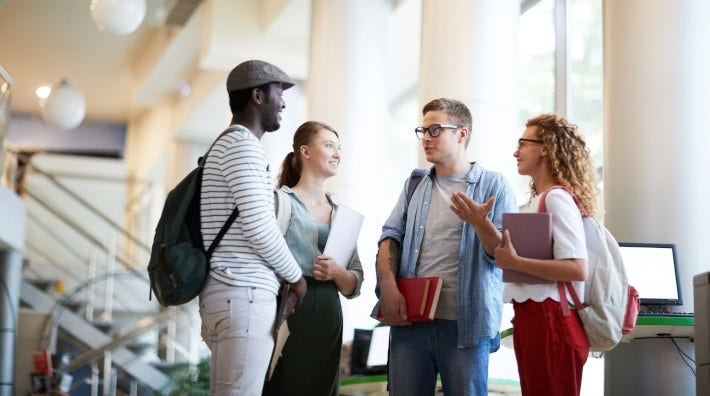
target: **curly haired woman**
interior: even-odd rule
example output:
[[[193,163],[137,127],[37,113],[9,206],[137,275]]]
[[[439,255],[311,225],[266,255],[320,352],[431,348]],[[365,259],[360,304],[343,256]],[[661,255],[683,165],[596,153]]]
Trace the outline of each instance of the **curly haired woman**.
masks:
[[[571,281],[579,297],[583,300],[584,282],[587,276],[587,254],[582,215],[594,216],[598,191],[596,174],[586,144],[577,131],[578,127],[559,115],[544,114],[527,121],[525,130],[514,153],[519,174],[531,176],[531,199],[520,211],[537,213],[542,196],[547,211],[552,216],[553,258],[548,260],[531,259],[518,256],[506,230],[503,234],[503,242],[494,252],[496,262],[499,267],[528,273],[553,282],[537,284],[505,283],[504,301],[514,303],[513,339],[523,395],[579,395],[583,368],[589,352],[589,344],[576,310],[563,310],[557,281]],[[567,291],[567,301],[573,301]]]

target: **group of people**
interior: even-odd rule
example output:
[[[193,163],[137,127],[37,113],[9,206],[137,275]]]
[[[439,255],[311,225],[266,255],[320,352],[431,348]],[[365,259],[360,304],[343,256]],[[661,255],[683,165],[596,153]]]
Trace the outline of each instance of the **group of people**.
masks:
[[[502,283],[502,269],[513,269],[553,281],[571,281],[582,299],[587,255],[581,215],[594,215],[598,191],[594,168],[584,141],[574,125],[561,116],[548,114],[529,119],[514,153],[519,174],[530,176],[531,199],[519,209],[512,188],[503,176],[467,159],[466,149],[471,139],[472,117],[465,103],[441,97],[424,105],[421,126],[414,129],[431,166],[410,196],[408,178],[382,231],[376,263],[380,319],[391,326],[387,385],[391,395],[434,395],[438,376],[446,395],[488,395],[488,356],[500,348],[500,330],[503,302],[514,304],[513,339],[523,395],[571,395],[580,393],[582,370],[590,348],[576,310],[562,310],[556,283],[532,284]],[[339,133],[325,122],[307,121],[296,130],[291,151],[283,161],[278,187],[288,196],[293,211],[285,235],[278,228],[274,208],[273,180],[260,139],[264,134],[278,130],[285,103],[281,94],[295,83],[277,66],[253,59],[232,69],[226,82],[232,116],[230,130],[219,137],[206,160],[202,188],[202,229],[205,245],[209,245],[236,204],[240,214],[211,257],[211,271],[198,299],[204,340],[211,350],[210,395],[338,395],[343,320],[339,294],[352,299],[360,294],[364,273],[356,250],[348,263],[338,263],[323,252],[337,204],[326,191],[325,181],[336,174],[340,161]],[[552,218],[553,260],[539,260],[520,257],[502,224],[503,212],[537,211],[541,195]],[[404,298],[397,288],[396,279],[439,275],[444,283],[434,321],[409,323]],[[289,282],[300,303],[287,321],[291,333],[271,379],[265,380],[274,344],[273,333],[277,292],[281,282]]]

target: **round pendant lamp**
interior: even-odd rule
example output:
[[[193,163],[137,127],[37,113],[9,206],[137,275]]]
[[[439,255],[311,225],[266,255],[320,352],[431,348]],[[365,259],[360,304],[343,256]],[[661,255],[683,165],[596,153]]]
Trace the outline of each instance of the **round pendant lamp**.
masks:
[[[108,31],[115,34],[122,35],[128,34],[136,30],[143,20],[146,13],[146,0],[92,0],[90,5],[91,17],[101,31]]]
[[[48,97],[40,102],[41,107],[40,112],[43,119],[48,125],[63,131],[71,130],[77,127],[84,119],[86,107],[86,103],[82,94],[72,86],[65,78],[62,82],[54,87]]]

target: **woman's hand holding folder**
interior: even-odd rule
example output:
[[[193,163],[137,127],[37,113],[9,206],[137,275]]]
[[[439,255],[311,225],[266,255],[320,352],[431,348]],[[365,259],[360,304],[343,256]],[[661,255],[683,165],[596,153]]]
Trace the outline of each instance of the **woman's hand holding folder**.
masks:
[[[502,269],[509,269],[513,270],[516,269],[515,263],[517,257],[517,253],[510,239],[510,235],[509,230],[505,229],[502,234],[502,240],[501,244],[494,249],[494,258],[498,267]]]

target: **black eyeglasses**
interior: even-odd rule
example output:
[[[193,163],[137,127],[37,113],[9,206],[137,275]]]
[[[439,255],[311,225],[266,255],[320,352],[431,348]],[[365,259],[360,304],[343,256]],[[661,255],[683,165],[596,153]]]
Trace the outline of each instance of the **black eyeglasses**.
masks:
[[[518,145],[517,149],[520,150],[523,146],[523,142],[527,142],[540,144],[544,144],[544,141],[536,139],[533,139],[521,138],[519,139],[518,140]]]
[[[422,139],[427,131],[431,137],[436,137],[440,135],[442,129],[457,129],[463,127],[463,125],[441,124],[432,124],[428,127],[418,127],[414,129],[416,135],[418,139]]]

